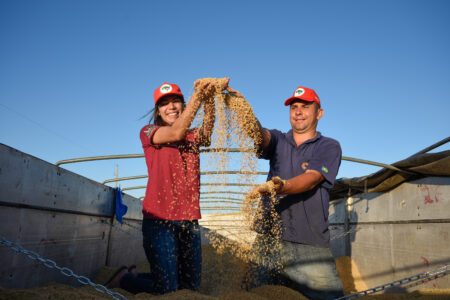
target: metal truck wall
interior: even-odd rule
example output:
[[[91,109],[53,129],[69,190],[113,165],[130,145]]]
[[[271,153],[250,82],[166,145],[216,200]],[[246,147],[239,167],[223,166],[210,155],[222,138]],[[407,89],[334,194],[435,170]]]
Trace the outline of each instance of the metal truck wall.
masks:
[[[338,224],[331,227],[339,228],[340,232],[345,231],[345,215],[349,216],[348,229],[356,231],[347,235],[345,239],[332,241],[333,252],[343,254],[350,255],[358,268],[367,286],[372,287],[423,272],[433,270],[439,267],[450,263],[450,177],[429,177],[423,179],[407,182],[387,193],[371,193],[359,194],[352,197],[335,202],[330,211],[336,213],[331,223]],[[442,288],[450,288],[450,277],[446,276],[429,282],[419,287]]]
[[[141,215],[140,201],[128,195],[124,195],[123,200],[128,207],[127,218],[122,225],[113,222],[114,190],[106,186],[4,145],[0,143],[0,236],[55,262],[58,266],[71,268],[76,274],[92,278],[98,270],[106,264],[116,266],[124,263],[129,264],[145,259],[139,230]],[[34,287],[49,282],[56,282],[76,284],[76,279],[64,276],[54,269],[50,269],[22,254],[15,252],[10,247],[0,246],[0,286],[7,288],[23,288]]]

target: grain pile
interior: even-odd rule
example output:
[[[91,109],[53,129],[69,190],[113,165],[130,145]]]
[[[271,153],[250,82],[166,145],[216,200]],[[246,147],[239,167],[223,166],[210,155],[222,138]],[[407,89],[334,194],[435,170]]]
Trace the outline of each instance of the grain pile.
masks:
[[[343,288],[345,293],[348,294],[353,293],[359,291],[367,290],[369,287],[365,284],[357,266],[349,256],[343,256],[336,259],[336,267],[339,275],[343,283]]]
[[[130,299],[162,299],[166,300],[177,299],[201,300],[211,299],[220,300],[227,299],[238,300],[242,299],[291,300],[302,300],[307,299],[298,292],[283,286],[266,285],[253,289],[248,292],[242,290],[238,279],[242,277],[245,271],[246,263],[235,257],[230,253],[226,251],[221,255],[217,255],[216,250],[209,246],[204,246],[203,251],[204,255],[203,259],[202,284],[199,292],[183,290],[161,296],[157,296],[144,293],[133,295],[121,289],[113,289]],[[85,299],[112,299],[90,287],[74,287],[67,285],[53,283],[47,286],[31,289],[0,289],[0,300],[12,300]],[[385,299],[404,300],[408,299],[427,300],[441,300],[450,299],[450,289],[421,289],[407,294],[385,294],[365,296],[359,299]],[[95,282],[103,282],[114,273],[115,268],[104,267],[94,279]],[[149,272],[148,262],[138,265],[139,272]],[[344,286],[352,286],[352,278],[346,275],[343,279]],[[223,277],[220,272],[227,273],[231,275]]]
[[[215,102],[216,118],[210,148],[216,149],[233,148],[245,149],[245,151],[237,153],[230,153],[226,151],[216,151],[209,153],[209,157],[202,157],[202,165],[220,171],[215,177],[215,182],[219,187],[221,182],[224,189],[228,183],[240,183],[248,186],[255,185],[257,177],[248,175],[258,171],[257,160],[257,153],[262,140],[260,128],[251,106],[241,94],[228,86],[228,78],[205,78],[197,81],[195,86],[207,86],[214,89],[213,96]],[[240,208],[233,205],[216,205],[216,211],[223,213],[232,208],[239,211],[243,216],[244,221],[241,230],[243,236],[248,230],[254,230],[258,227],[262,227],[277,241],[281,232],[275,209],[276,197],[272,181],[264,184],[269,193],[262,196],[258,191],[258,186],[251,190],[241,188],[237,191],[247,193],[241,201]],[[220,253],[226,249],[244,261],[258,263],[274,255],[266,255],[269,253],[279,252],[281,243],[276,243],[268,247],[252,248],[251,244],[242,239],[242,243],[230,243],[229,239],[221,237],[217,230],[211,230],[208,236],[211,245]],[[245,174],[230,176],[225,172],[233,168]],[[204,93],[202,100],[205,104],[212,93]],[[236,160],[236,156],[240,156],[240,160]],[[213,191],[213,187],[208,190]]]

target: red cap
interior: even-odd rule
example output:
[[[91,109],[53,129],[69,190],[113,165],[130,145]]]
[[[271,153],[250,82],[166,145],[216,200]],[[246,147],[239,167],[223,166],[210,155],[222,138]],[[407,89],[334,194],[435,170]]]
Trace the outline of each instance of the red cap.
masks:
[[[298,86],[294,92],[292,97],[288,98],[285,102],[285,106],[287,106],[291,104],[294,100],[301,100],[311,102],[315,102],[320,105],[320,100],[318,96],[314,90],[303,86]]]
[[[159,100],[165,96],[170,95],[176,95],[182,98],[184,102],[184,97],[178,85],[176,84],[164,82],[164,83],[154,90],[154,100],[155,106]]]

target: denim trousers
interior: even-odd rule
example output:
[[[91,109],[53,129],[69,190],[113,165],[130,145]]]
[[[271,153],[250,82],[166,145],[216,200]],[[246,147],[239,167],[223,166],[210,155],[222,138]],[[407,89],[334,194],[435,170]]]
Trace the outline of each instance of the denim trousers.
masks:
[[[142,224],[143,242],[145,253],[150,265],[150,273],[141,273],[136,276],[130,273],[126,274],[120,281],[121,288],[133,293],[145,292],[155,294],[162,294],[175,291],[179,289],[184,289],[199,290],[201,279],[201,260],[202,262],[200,229],[198,221],[173,221],[144,219]]]
[[[342,283],[336,269],[336,265],[330,249],[327,247],[320,247],[283,241],[282,244],[282,260],[283,268],[281,276],[286,285],[294,289],[299,291],[310,299],[335,299],[344,296]]]
[[[276,256],[272,255],[272,260],[278,260],[280,265],[282,266],[281,270],[274,270],[272,267],[275,263],[252,264],[249,269],[246,276],[248,289],[265,284],[282,284],[300,292],[310,299],[320,299],[329,300],[338,298],[343,296],[343,286],[336,269],[335,261],[329,248],[296,243],[285,241],[281,241],[281,252]],[[257,238],[254,242],[267,242],[267,237],[265,238]],[[262,249],[256,244],[253,249]],[[267,254],[261,253],[262,257]],[[251,280],[247,279],[251,276]]]

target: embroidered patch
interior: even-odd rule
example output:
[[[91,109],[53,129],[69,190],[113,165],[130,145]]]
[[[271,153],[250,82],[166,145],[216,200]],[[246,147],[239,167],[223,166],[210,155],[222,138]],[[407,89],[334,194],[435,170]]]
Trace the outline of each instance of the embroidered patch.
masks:
[[[305,92],[306,91],[302,88],[298,88],[294,93],[294,96],[297,97],[303,95]]]
[[[160,89],[160,92],[164,94],[168,93],[172,91],[172,86],[169,84],[163,84]]]
[[[324,166],[322,166],[322,170],[324,173],[328,173],[328,169]]]
[[[148,138],[151,134],[151,133],[155,127],[154,125],[149,125],[148,127],[144,132]]]

